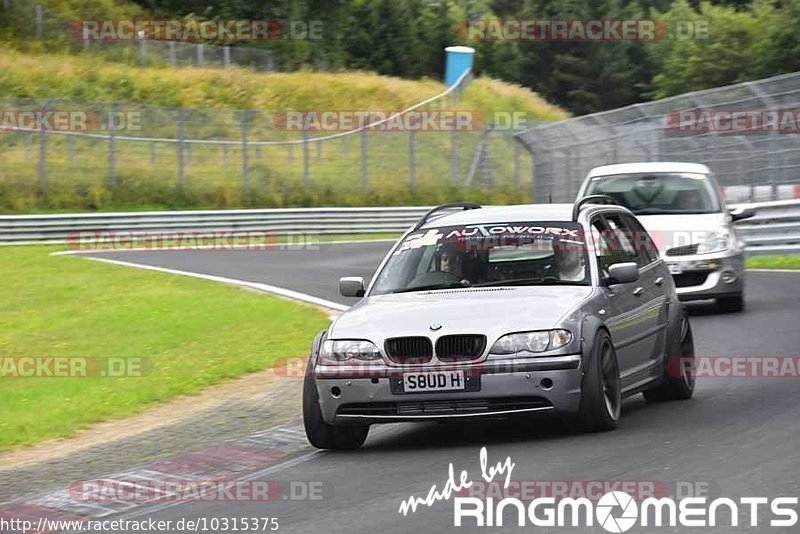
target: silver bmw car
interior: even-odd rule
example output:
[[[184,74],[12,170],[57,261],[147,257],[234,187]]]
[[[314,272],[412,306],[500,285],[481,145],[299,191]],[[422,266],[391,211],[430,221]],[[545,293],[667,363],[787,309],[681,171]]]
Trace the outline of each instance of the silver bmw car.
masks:
[[[360,277],[341,278],[340,294],[361,299],[314,339],[303,385],[303,419],[310,444],[322,449],[352,449],[362,446],[371,424],[404,421],[451,420],[546,412],[569,415],[587,431],[613,430],[620,419],[622,398],[642,392],[648,400],[688,399],[693,394],[693,339],[689,320],[678,298],[672,277],[647,232],[629,210],[600,194],[579,200],[576,204],[525,205],[483,208],[466,202],[433,208],[393,246],[367,288]]]

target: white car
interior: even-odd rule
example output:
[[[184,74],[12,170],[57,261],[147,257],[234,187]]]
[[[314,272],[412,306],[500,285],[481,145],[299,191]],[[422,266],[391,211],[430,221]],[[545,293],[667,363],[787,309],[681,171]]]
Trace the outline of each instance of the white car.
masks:
[[[653,238],[676,283],[680,300],[714,299],[723,311],[742,311],[744,303],[744,242],[737,236],[733,222],[753,216],[753,210],[729,210],[710,169],[703,164],[674,162],[644,162],[608,165],[592,168],[578,192],[578,198],[590,195],[602,194],[629,208],[637,217]]]

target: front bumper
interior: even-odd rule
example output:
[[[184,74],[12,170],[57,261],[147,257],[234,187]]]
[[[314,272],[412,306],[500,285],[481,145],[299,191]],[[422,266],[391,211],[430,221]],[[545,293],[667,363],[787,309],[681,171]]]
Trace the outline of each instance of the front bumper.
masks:
[[[581,355],[572,355],[509,360],[485,361],[468,365],[437,366],[433,369],[422,366],[385,367],[371,369],[368,374],[360,371],[348,376],[347,369],[316,368],[314,373],[323,419],[330,424],[365,423],[383,423],[404,421],[443,420],[499,416],[537,412],[558,412],[573,413],[578,410],[581,396]],[[398,383],[403,373],[428,370],[442,371],[462,369],[467,379],[467,390],[417,393],[402,393]]]
[[[685,256],[664,256],[663,258],[672,273],[679,299],[683,301],[735,296],[741,295],[744,290],[744,253],[736,251],[732,252],[727,251],[722,253]]]

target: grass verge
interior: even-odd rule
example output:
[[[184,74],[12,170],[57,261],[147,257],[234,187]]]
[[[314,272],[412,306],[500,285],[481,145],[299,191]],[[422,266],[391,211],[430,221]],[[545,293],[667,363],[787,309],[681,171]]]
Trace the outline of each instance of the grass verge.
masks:
[[[800,256],[755,256],[746,258],[746,267],[756,269],[800,269]]]
[[[314,335],[329,323],[324,313],[313,307],[216,283],[93,262],[73,256],[49,256],[61,247],[9,247],[0,249],[0,261],[4,267],[0,283],[0,325],[0,357],[143,357],[149,370],[143,377],[29,378],[0,376],[0,451],[52,438],[67,437],[96,422],[128,416],[181,395],[195,393],[207,386],[268,367],[279,356],[305,354]]]

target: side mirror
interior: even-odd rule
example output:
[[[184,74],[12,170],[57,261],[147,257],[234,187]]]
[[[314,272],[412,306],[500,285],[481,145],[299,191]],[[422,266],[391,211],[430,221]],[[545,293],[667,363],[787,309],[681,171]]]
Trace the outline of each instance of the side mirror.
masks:
[[[607,285],[631,283],[637,281],[639,278],[639,270],[638,266],[635,262],[613,263],[609,268],[609,275],[605,281]]]
[[[756,213],[755,209],[749,208],[730,208],[729,212],[732,218],[732,221],[735,222],[749,218],[753,217]]]
[[[339,281],[339,294],[344,297],[360,297],[364,296],[365,292],[364,279],[361,277],[342,277]]]

